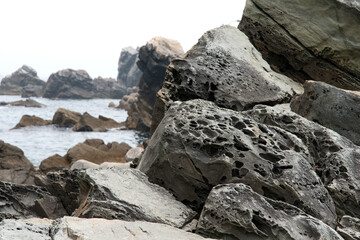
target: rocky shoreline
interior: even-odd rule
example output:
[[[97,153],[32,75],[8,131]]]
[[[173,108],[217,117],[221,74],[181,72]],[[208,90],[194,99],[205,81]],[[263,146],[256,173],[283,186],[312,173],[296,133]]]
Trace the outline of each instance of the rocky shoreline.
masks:
[[[99,139],[88,140],[71,148],[66,155],[49,157],[37,170],[28,162],[20,149],[0,141],[0,189],[0,239],[90,239],[346,239],[360,239],[360,153],[358,125],[360,106],[357,40],[350,33],[359,31],[353,28],[360,17],[358,4],[353,1],[320,1],[309,3],[282,0],[276,3],[265,0],[247,0],[243,18],[237,28],[225,25],[205,33],[185,55],[166,44],[167,40],[156,38],[139,50],[140,60],[137,64],[144,74],[141,79],[138,93],[125,97],[121,104],[130,112],[126,125],[134,129],[151,130],[151,139],[133,150],[124,144],[114,143],[105,144]],[[338,22],[348,26],[347,32],[337,26]],[[315,10],[332,9],[319,16]],[[312,25],[301,19],[312,17]],[[59,125],[69,123],[59,118]],[[339,18],[334,19],[333,10]],[[72,112],[75,118],[82,117]]]

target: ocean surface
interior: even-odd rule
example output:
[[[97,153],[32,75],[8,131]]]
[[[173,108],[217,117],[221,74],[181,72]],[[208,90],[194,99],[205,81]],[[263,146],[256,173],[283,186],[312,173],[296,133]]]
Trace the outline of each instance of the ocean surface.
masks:
[[[111,101],[118,105],[120,99],[102,99],[80,100],[54,100],[42,98],[31,98],[34,100],[47,106],[42,108],[33,108],[9,106],[0,106],[0,140],[18,147],[23,150],[25,155],[35,166],[39,166],[42,160],[55,154],[64,155],[70,148],[87,139],[98,138],[104,140],[105,143],[114,142],[125,142],[134,147],[147,138],[143,133],[131,130],[127,130],[113,129],[106,132],[74,132],[69,128],[59,128],[52,125],[39,127],[28,127],[20,129],[11,130],[20,120],[23,115],[34,115],[50,121],[57,109],[61,107],[70,110],[82,113],[87,112],[95,117],[102,115],[113,119],[119,122],[125,121],[127,117],[127,112],[119,109],[109,108],[108,105]],[[10,102],[20,100],[26,100],[18,96],[10,96],[0,95],[0,102]]]

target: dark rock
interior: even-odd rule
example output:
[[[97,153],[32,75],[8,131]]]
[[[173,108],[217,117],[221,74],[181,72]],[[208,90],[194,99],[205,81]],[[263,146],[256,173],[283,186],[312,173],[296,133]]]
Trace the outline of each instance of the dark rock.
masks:
[[[32,99],[27,99],[25,100],[26,101],[22,100],[11,102],[9,102],[8,105],[15,106],[33,107],[38,108],[44,107],[46,106]]]
[[[104,132],[112,128],[119,128],[124,127],[124,123],[119,123],[114,120],[110,118],[107,118],[103,116],[99,115],[98,119],[85,112],[81,117],[79,121],[76,124],[73,129],[73,131],[82,132],[92,131],[99,132]]]
[[[126,127],[130,129],[135,129],[141,131],[149,131],[151,125],[153,108],[155,104],[156,97],[156,93],[162,86],[164,80],[166,68],[172,59],[179,57],[183,55],[183,50],[181,46],[177,41],[163,38],[161,37],[156,37],[149,41],[146,45],[141,47],[139,53],[139,59],[137,63],[138,66],[143,73],[139,85],[139,94],[137,100],[132,103],[128,108],[128,117],[126,121]]]
[[[198,232],[208,236],[224,239],[265,239],[269,240],[286,239],[300,239],[304,240],[319,239],[343,239],[336,231],[321,221],[306,214],[297,208],[283,202],[274,200],[264,197],[253,191],[250,187],[243,184],[227,184],[214,187],[209,196],[202,211],[197,227]]]
[[[291,103],[291,110],[304,117],[320,124],[337,132],[353,141],[355,144],[360,145],[360,92],[352,92],[343,90],[327,84],[326,83],[311,81],[307,81],[304,85],[304,93],[301,95],[293,99]]]
[[[127,91],[125,87],[121,86],[115,79],[98,77],[93,80],[94,90],[94,94],[93,98],[107,98],[120,99],[125,95]]]
[[[60,127],[71,127],[75,126],[77,122],[81,119],[81,113],[76,112],[61,108],[59,108],[55,113],[52,120],[52,124],[54,124]]]
[[[142,73],[138,67],[136,63],[138,59],[139,49],[135,49],[131,47],[126,47],[128,48],[123,48],[121,52],[118,64],[118,73],[117,80],[121,86],[125,87],[126,88],[138,86]]]
[[[25,157],[23,151],[15,146],[8,144],[1,140],[0,141],[0,169],[21,169],[26,170],[28,171],[33,170],[33,166],[29,160]]]
[[[360,219],[351,217],[349,216],[343,216],[337,228],[338,233],[346,240],[359,240],[360,238]]]
[[[23,115],[20,121],[13,129],[17,129],[25,127],[34,126],[44,126],[49,125],[53,122],[50,120],[45,120],[39,117],[32,115],[34,116],[27,115]]]
[[[360,89],[360,75],[359,64],[360,54],[358,46],[359,41],[356,37],[360,32],[357,27],[360,23],[360,8],[357,1],[349,0],[340,1],[336,0],[323,0],[308,2],[304,0],[299,1],[285,0],[278,1],[262,0],[248,0],[243,15],[239,28],[248,36],[250,40],[275,70],[285,74],[297,81],[302,82],[309,79],[326,82],[335,86],[348,89]]]
[[[360,198],[360,178],[359,171],[360,147],[355,145],[351,141],[335,132],[316,123],[308,120],[291,111],[289,104],[285,104],[272,107],[258,105],[254,109],[247,112],[245,112],[258,122],[279,127],[296,135],[300,138],[307,147],[315,162],[315,170],[328,190],[336,206],[338,217],[346,214],[360,218],[360,208],[359,204]]]
[[[335,208],[330,195],[313,169],[313,161],[306,148],[297,137],[279,128],[260,124],[238,112],[221,108],[210,102],[202,100],[193,100],[181,104],[176,103],[169,109],[164,118],[150,140],[138,168],[149,176],[149,180],[158,184],[173,192],[177,199],[187,204],[195,209],[200,210],[212,187],[220,183],[239,182],[249,185],[258,193],[275,200],[281,200],[294,205],[302,209],[307,213],[320,219],[332,226],[336,223]]]
[[[21,95],[24,90],[27,97],[34,96],[41,96],[42,89],[45,84],[46,83],[37,76],[37,72],[32,68],[25,65],[10,75],[3,78],[0,85],[0,94]]]
[[[198,43],[190,50],[186,54],[182,59],[177,59],[172,61],[168,68],[163,87],[157,96],[157,100],[153,117],[152,131],[154,131],[161,120],[165,112],[173,101],[183,101],[199,98],[214,102],[219,106],[235,110],[244,110],[249,109],[259,103],[271,105],[284,102],[289,102],[295,92],[302,92],[301,86],[290,79],[271,70],[270,66],[263,60],[260,54],[251,44],[245,34],[233,27],[229,26],[223,26],[207,32],[200,38]]]

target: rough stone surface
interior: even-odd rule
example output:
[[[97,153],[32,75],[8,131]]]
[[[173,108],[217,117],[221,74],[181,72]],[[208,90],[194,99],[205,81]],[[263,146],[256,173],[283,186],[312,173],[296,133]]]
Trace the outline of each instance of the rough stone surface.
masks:
[[[17,129],[25,127],[34,126],[44,126],[49,125],[53,122],[50,120],[45,120],[39,117],[32,115],[34,116],[27,115],[23,115],[19,123],[12,129]]]
[[[202,211],[197,227],[198,232],[224,239],[265,239],[269,240],[286,239],[300,240],[325,239],[332,240],[339,239],[343,239],[336,231],[319,220],[286,203],[269,199],[262,196],[253,191],[250,187],[243,184],[227,184],[214,187],[209,196]]]
[[[35,218],[29,219],[21,219],[17,220],[11,219],[7,219],[0,222],[0,239],[5,240],[53,240],[49,234],[53,221],[54,220]]]
[[[81,113],[76,112],[68,110],[63,108],[59,108],[55,113],[52,120],[52,124],[54,124],[60,127],[71,127],[75,126],[78,121],[79,121],[81,117]]]
[[[93,98],[104,98],[121,99],[127,92],[126,87],[121,86],[115,79],[98,77],[94,79],[92,83],[94,84],[93,90],[94,94]]]
[[[315,170],[328,190],[336,206],[336,210],[339,217],[345,214],[360,218],[360,208],[359,204],[360,198],[360,182],[359,171],[360,147],[354,144],[346,138],[333,131],[307,119],[291,111],[289,104],[285,104],[272,107],[259,105],[254,108],[255,109],[245,112],[258,122],[279,127],[296,135],[300,138],[307,147],[315,162]]]
[[[301,95],[293,99],[291,103],[291,109],[295,112],[308,119],[316,122],[339,133],[353,141],[355,144],[360,145],[360,92],[352,92],[343,90],[322,82],[308,81],[304,85],[304,93]]]
[[[27,93],[26,96],[41,96],[42,89],[45,84],[46,83],[37,76],[37,72],[32,68],[25,65],[10,75],[5,77],[1,80],[0,89],[0,94],[5,94],[18,95],[22,94],[23,90],[26,90]]]
[[[349,0],[322,0],[309,2],[305,0],[296,1],[288,0],[248,0],[239,27],[249,37],[252,42],[274,69],[287,75],[300,82],[310,79],[321,81],[346,89],[360,89],[360,75],[359,64],[360,58],[359,41],[356,36],[360,34],[359,26],[360,22],[360,9],[357,1]]]
[[[142,131],[149,131],[152,123],[152,118],[153,108],[155,104],[156,96],[157,91],[161,88],[164,80],[166,68],[172,59],[179,57],[183,55],[183,50],[179,42],[161,37],[156,37],[148,41],[146,45],[141,47],[139,51],[139,59],[137,62],[138,67],[143,73],[139,85],[139,94],[136,101],[133,102],[127,109],[128,113],[128,117],[126,121],[126,127],[130,129],[134,129]]]
[[[262,59],[261,55],[252,45],[244,34],[236,28],[229,26],[223,26],[207,32],[201,37],[196,45],[190,50],[186,54],[183,58],[174,60],[168,67],[163,87],[157,96],[156,106],[154,112],[154,119],[152,129],[154,130],[163,117],[164,113],[172,102],[177,100],[184,101],[199,98],[214,102],[219,106],[235,110],[245,110],[250,108],[259,103],[272,105],[284,102],[289,102],[292,96],[297,92],[302,92],[302,87],[290,79],[273,71],[270,67],[267,62]]]
[[[148,182],[147,177],[144,173],[134,169],[122,169],[114,167],[113,168],[97,169],[87,169],[83,181],[87,183],[81,186],[88,186],[87,191],[83,189],[82,194],[86,197],[73,216],[90,217],[100,217],[110,219],[114,218],[131,221],[137,220],[141,220],[168,224],[177,227],[181,227],[188,223],[195,217],[196,213],[178,201],[168,192],[160,186]]]
[[[70,164],[65,156],[61,156],[57,154],[54,155],[47,158],[42,161],[39,167],[41,171],[45,172],[45,173],[49,172],[58,171],[65,168],[69,168]]]
[[[139,93],[136,92],[129,95],[124,96],[120,101],[119,106],[119,108],[123,109],[127,111],[130,110],[131,106],[135,104],[136,104],[137,100],[138,102]]]
[[[351,217],[349,216],[343,216],[337,228],[337,230],[342,237],[346,240],[359,240],[360,238],[360,219]]]
[[[221,108],[210,102],[202,100],[192,100],[181,104],[177,102],[170,108],[149,142],[138,168],[149,176],[149,180],[163,186],[173,192],[177,199],[200,211],[200,209],[212,187],[220,183],[239,182],[250,185],[256,192],[272,199],[285,201],[302,209],[309,214],[316,217],[333,226],[336,218],[334,205],[328,192],[313,169],[313,160],[299,138],[279,128],[260,124],[238,112]]]
[[[127,47],[122,49],[119,60],[118,65],[118,73],[117,80],[121,86],[123,86],[127,88],[132,87],[138,86],[142,75],[142,73],[138,67],[136,63],[138,59],[139,49],[135,49],[131,47]]]
[[[109,129],[114,128],[119,128],[124,127],[124,123],[119,123],[114,120],[110,118],[105,117],[101,115],[100,114],[98,118],[96,118],[85,112],[81,117],[79,121],[76,124],[73,129],[73,131],[82,132],[92,131],[99,132],[105,132]]]

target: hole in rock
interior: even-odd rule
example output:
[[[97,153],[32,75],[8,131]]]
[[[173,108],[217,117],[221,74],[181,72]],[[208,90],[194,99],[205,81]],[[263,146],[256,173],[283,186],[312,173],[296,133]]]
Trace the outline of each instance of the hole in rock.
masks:
[[[285,158],[284,157],[284,156],[271,153],[260,153],[259,156],[273,163],[275,163]]]
[[[235,164],[236,168],[240,168],[244,166],[244,163],[243,163],[239,161],[235,161]]]

